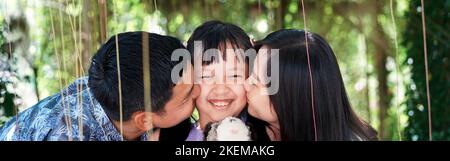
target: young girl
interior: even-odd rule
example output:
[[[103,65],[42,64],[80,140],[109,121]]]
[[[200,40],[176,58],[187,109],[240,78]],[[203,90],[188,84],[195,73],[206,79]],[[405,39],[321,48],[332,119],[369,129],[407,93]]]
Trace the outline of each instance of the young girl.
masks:
[[[332,49],[324,39],[316,34],[307,32],[306,34],[310,56],[310,61],[314,92],[313,98],[314,102],[314,114],[312,108],[310,79],[305,38],[305,31],[301,30],[287,29],[283,29],[270,34],[264,39],[255,43],[255,48],[258,52],[253,71],[245,86],[247,93],[249,114],[266,122],[264,128],[259,130],[268,135],[271,140],[282,141],[317,140],[331,140],[337,141],[348,140],[377,140],[376,131],[365,122],[358,117],[352,109],[346,93],[344,85],[338,64]],[[263,77],[270,68],[275,66],[270,57],[271,54],[270,49],[279,49],[278,61],[279,67],[278,92],[272,95],[263,94],[267,89],[268,84],[263,83]]]
[[[199,114],[199,118],[193,127],[187,140],[190,141],[199,141],[204,140],[203,131],[208,123],[220,121],[230,116],[239,117],[245,120],[246,114],[241,114],[247,103],[246,94],[244,87],[244,82],[248,75],[248,62],[244,58],[244,52],[252,47],[249,37],[242,29],[235,25],[218,21],[209,21],[196,28],[192,35],[188,41],[187,47],[192,56],[194,69],[201,69],[195,71],[196,82],[200,88],[200,94],[196,101],[196,106]]]

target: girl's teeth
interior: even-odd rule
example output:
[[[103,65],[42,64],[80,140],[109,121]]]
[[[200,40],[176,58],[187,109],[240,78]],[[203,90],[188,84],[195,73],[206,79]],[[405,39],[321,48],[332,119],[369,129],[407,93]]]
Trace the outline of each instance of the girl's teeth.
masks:
[[[214,102],[213,104],[216,106],[227,106],[228,104],[228,102]]]

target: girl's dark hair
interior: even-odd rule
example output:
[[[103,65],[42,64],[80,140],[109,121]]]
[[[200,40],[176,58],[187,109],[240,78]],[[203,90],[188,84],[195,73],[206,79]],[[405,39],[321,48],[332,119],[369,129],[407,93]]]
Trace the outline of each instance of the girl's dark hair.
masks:
[[[199,40],[202,44],[202,54],[209,49],[217,49],[221,51],[223,56],[224,60],[226,60],[227,54],[224,53],[226,48],[226,44],[229,43],[231,44],[233,49],[241,49],[245,51],[249,49],[253,48],[249,37],[244,30],[234,24],[223,22],[216,20],[211,20],[213,21],[208,21],[196,28],[187,42],[187,49],[191,54],[191,60],[194,61],[194,42]],[[202,61],[202,64],[208,65],[217,59],[210,61]],[[246,57],[244,61],[249,61]]]
[[[275,95],[270,95],[270,99],[274,107],[279,120],[281,140],[314,140],[314,129],[312,113],[310,80],[305,40],[305,31],[292,29],[283,29],[272,33],[262,40],[255,43],[255,49],[258,50],[263,46],[267,46],[271,49],[279,49],[279,90]],[[317,140],[377,140],[376,131],[364,121],[360,119],[352,109],[345,89],[341,73],[334,52],[326,41],[320,36],[314,33],[307,32],[308,44],[314,91],[314,101],[317,135]]]

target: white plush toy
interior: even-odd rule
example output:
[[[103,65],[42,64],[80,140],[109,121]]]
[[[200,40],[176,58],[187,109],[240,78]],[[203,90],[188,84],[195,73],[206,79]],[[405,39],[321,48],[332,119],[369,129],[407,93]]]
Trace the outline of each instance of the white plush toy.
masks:
[[[209,130],[207,133],[206,140],[209,141],[251,141],[250,136],[250,131],[248,126],[241,120],[237,118],[233,117],[228,117],[223,120],[218,122],[212,123]]]

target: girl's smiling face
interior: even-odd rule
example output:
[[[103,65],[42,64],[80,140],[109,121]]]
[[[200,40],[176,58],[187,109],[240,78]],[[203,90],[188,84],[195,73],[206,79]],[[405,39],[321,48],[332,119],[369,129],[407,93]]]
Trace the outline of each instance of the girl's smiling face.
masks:
[[[198,75],[200,80],[200,95],[196,100],[196,104],[200,115],[199,120],[202,129],[208,122],[220,121],[229,116],[238,116],[246,105],[247,101],[246,92],[244,86],[244,82],[247,76],[247,66],[244,60],[239,60],[234,51],[229,50],[225,53],[227,55],[226,61],[220,56],[219,60],[208,65],[204,65],[201,71],[202,73]]]

